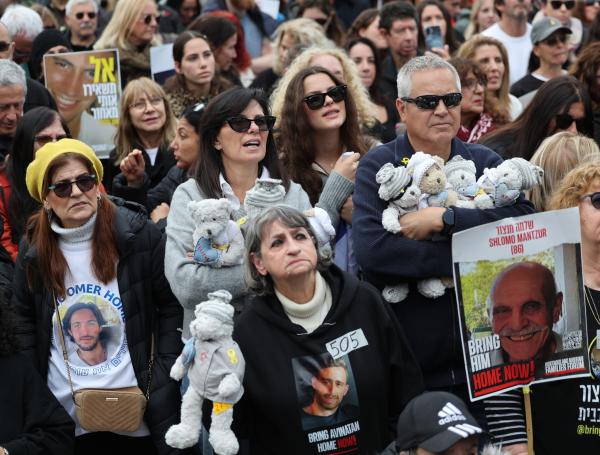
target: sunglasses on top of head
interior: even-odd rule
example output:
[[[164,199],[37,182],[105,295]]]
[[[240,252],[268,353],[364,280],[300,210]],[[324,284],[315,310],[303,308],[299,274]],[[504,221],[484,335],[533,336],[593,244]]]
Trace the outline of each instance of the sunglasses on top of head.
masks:
[[[263,132],[267,131],[271,131],[274,126],[277,117],[272,116],[266,116],[258,116],[253,119],[251,119],[241,116],[234,116],[227,119],[226,121],[228,124],[235,132],[242,133],[248,132],[253,121],[257,127],[259,131]]]
[[[55,183],[48,186],[48,189],[54,192],[57,197],[61,198],[65,198],[69,197],[72,193],[72,185],[76,184],[80,191],[84,193],[89,191],[97,184],[96,175],[93,174],[89,175],[83,175],[78,177],[74,180],[70,181],[60,181]]]
[[[594,193],[586,194],[582,196],[581,196],[580,200],[582,201],[589,197],[592,205],[595,209],[600,210],[600,192],[596,192]]]
[[[303,100],[307,105],[309,109],[314,110],[320,109],[325,103],[326,97],[329,96],[336,103],[346,99],[346,93],[347,85],[339,85],[330,89],[324,93],[317,93],[306,96]]]
[[[563,4],[567,10],[570,10],[574,8],[576,4],[577,3],[573,0],[562,1],[558,0],[552,0],[549,2],[553,9],[558,10],[556,9],[560,9]]]
[[[447,108],[452,108],[460,105],[462,98],[462,93],[449,93],[442,95],[426,95],[418,96],[414,98],[404,97],[401,98],[402,101],[415,104],[417,108],[424,110],[435,110],[441,99]]]

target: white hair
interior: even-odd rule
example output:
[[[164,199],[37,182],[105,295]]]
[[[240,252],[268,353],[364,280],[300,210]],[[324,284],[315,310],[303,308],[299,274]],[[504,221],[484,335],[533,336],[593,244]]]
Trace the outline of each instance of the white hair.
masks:
[[[18,35],[22,35],[27,39],[33,41],[43,30],[43,23],[40,15],[31,9],[22,5],[14,4],[8,6],[0,19],[0,21],[7,29],[12,41]]]
[[[86,4],[91,3],[96,13],[98,12],[98,6],[95,0],[69,0],[66,5],[65,8],[65,15],[70,16],[72,9],[74,6]]]
[[[426,55],[424,56],[414,57],[401,67],[397,76],[397,82],[398,98],[409,97],[412,89],[412,78],[415,73],[429,70],[440,69],[448,69],[454,78],[457,89],[457,92],[461,92],[461,84],[459,75],[455,68],[450,64],[438,56],[432,55]]]
[[[0,59],[0,87],[5,87],[13,85],[20,85],[23,89],[26,95],[27,89],[26,76],[24,70],[17,64],[11,60],[5,59]]]

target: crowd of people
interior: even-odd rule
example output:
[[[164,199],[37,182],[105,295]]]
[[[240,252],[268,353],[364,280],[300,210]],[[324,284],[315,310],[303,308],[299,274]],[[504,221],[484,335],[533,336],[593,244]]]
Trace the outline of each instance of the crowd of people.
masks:
[[[245,358],[244,393],[231,414],[240,454],[282,454],[451,455],[598,453],[600,428],[579,413],[600,391],[600,237],[600,0],[416,0],[372,1],[292,0],[277,2],[242,0],[39,0],[34,2],[0,0],[0,454],[212,454],[209,403],[205,403],[201,428],[188,437],[200,441],[180,450],[167,444],[165,435],[190,409],[180,407],[190,381],[171,378],[175,361],[193,336],[190,329],[197,305],[222,290],[229,293],[234,311],[233,336]],[[453,275],[452,237],[455,233],[502,219],[569,207],[579,207],[582,268],[592,371],[589,377],[532,385],[531,428],[527,430],[522,392],[515,390],[482,400],[470,401],[455,290],[448,288],[434,296],[422,292],[420,281]],[[390,200],[382,198],[380,172],[387,165],[405,167],[421,151],[444,163],[472,161],[477,179],[509,158],[530,162],[544,171],[541,184],[519,194],[510,205],[477,208],[432,206],[397,214],[401,233],[391,233],[381,220]],[[547,267],[525,261],[506,267],[494,280],[488,298],[490,331],[503,334],[500,355],[519,363],[554,353],[561,342],[556,333],[533,331],[536,319],[552,326],[563,312],[563,296]],[[227,216],[244,238],[242,259],[230,263],[198,261],[197,224],[190,207],[211,200],[225,201]],[[79,391],[135,389],[146,403],[139,425],[124,431],[116,418],[100,431],[83,422]],[[114,121],[97,120],[96,110],[109,98],[91,89],[101,71],[120,84]],[[151,68],[157,47],[172,43],[172,74],[162,80]],[[498,309],[497,294],[505,288],[535,296],[516,304],[520,317]],[[404,301],[392,304],[381,290],[406,284]],[[333,229],[325,239],[315,223],[318,212]],[[410,170],[413,184],[428,174],[426,168]],[[213,403],[212,417],[228,410],[226,403]],[[529,351],[524,338],[537,340],[539,349]],[[210,246],[227,252],[229,244]]]

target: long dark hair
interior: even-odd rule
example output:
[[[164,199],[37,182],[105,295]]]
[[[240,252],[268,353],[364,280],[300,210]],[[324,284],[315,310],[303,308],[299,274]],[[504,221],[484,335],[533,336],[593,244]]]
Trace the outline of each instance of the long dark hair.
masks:
[[[261,107],[265,115],[270,115],[270,108],[263,90],[234,87],[220,94],[211,100],[204,112],[201,124],[201,138],[200,155],[201,165],[197,166],[195,178],[199,188],[207,198],[218,198],[223,197],[222,191],[219,181],[219,173],[223,174],[227,181],[227,177],[222,160],[222,152],[215,148],[214,144],[221,129],[229,117],[239,115],[252,101],[256,101]],[[281,179],[286,190],[289,188],[289,179],[283,171],[276,149],[273,133],[269,132],[267,140],[265,157],[258,164],[257,175],[260,175],[261,166],[265,166],[272,178]]]
[[[378,50],[375,45],[370,39],[363,37],[357,37],[348,41],[346,45],[346,51],[350,54],[351,49],[357,44],[361,43],[369,47],[373,53],[375,65],[375,78],[372,85],[368,90],[372,101],[379,105],[385,106],[386,102],[385,98],[381,92],[380,87],[380,81],[382,72],[381,61]]]
[[[277,134],[278,147],[283,157],[284,166],[292,180],[300,184],[307,193],[312,204],[316,203],[323,187],[322,179],[317,171],[311,168],[316,156],[316,147],[313,141],[314,135],[304,109],[304,80],[310,75],[324,74],[328,76],[336,86],[343,83],[326,69],[318,66],[314,66],[301,70],[291,79],[286,92],[282,110],[280,128]],[[360,129],[356,105],[353,98],[351,90],[347,90],[345,102],[346,120],[340,128],[340,141],[348,150],[364,154],[368,149]]]
[[[418,39],[419,47],[422,51],[426,50],[425,36],[422,27],[422,17],[424,9],[428,6],[435,6],[440,10],[446,23],[446,31],[444,39],[445,44],[447,44],[451,55],[457,50],[459,46],[454,36],[451,16],[445,6],[439,0],[423,0],[417,7]]]
[[[25,232],[27,220],[41,205],[31,197],[27,189],[25,181],[26,169],[33,160],[35,155],[35,138],[39,132],[50,126],[58,118],[67,136],[71,137],[70,131],[66,122],[59,113],[47,107],[41,106],[32,109],[23,115],[17,125],[13,140],[12,149],[7,166],[7,172],[11,188],[11,193],[8,202],[8,221],[12,231],[12,240],[17,245]]]
[[[582,120],[583,126],[579,132],[592,138],[593,130],[591,101],[586,89],[581,82],[570,76],[560,76],[545,82],[539,89],[530,103],[517,119],[513,122],[500,128],[485,138],[483,144],[495,150],[500,144],[509,143],[508,149],[502,150],[497,150],[504,158],[519,157],[529,160],[544,139],[555,132],[550,130],[551,123],[558,114],[568,113],[572,104],[580,102],[584,105],[585,116]]]
[[[208,37],[196,31],[188,30],[181,33],[177,38],[173,44],[173,48],[172,52],[174,61],[180,64],[185,56],[185,47],[188,42],[194,39],[200,39],[206,42],[214,55],[214,47]],[[231,84],[222,77],[219,71],[218,66],[215,61],[215,69],[213,77],[210,83],[209,93],[209,97],[215,96],[219,93],[230,87]],[[185,76],[180,73],[172,76],[167,79],[164,85],[165,92],[169,93],[179,89],[186,90]]]

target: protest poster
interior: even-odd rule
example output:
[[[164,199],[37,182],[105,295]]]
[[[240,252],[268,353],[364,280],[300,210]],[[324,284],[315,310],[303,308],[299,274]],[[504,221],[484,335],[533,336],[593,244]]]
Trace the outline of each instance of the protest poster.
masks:
[[[156,46],[150,48],[150,59],[152,79],[160,85],[162,86],[169,77],[175,74],[175,66],[173,58],[173,43],[165,44],[164,45]]]
[[[535,382],[551,381],[589,375],[589,362],[583,281],[582,277],[579,216],[577,208],[573,208],[505,219],[457,233],[452,238],[453,267],[466,371],[471,401],[477,400]]]
[[[121,95],[121,83],[118,50],[111,49],[107,50],[74,52],[70,53],[48,54],[44,55],[44,74],[46,87],[54,99],[59,112],[67,123],[72,137],[80,140],[91,146],[95,151],[99,158],[108,158],[110,152],[114,147],[114,139],[119,121],[119,103]]]

